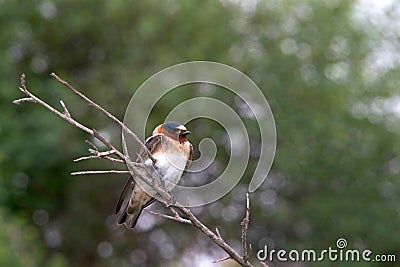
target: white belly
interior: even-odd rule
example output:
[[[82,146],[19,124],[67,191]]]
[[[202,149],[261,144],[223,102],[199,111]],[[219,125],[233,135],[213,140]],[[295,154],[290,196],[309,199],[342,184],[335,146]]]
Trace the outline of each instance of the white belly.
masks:
[[[153,156],[156,161],[155,166],[158,172],[161,176],[165,183],[166,190],[170,192],[173,188],[179,181],[186,166],[187,160],[181,153],[177,151],[177,153],[167,153],[169,154],[162,153],[158,153]],[[145,164],[152,164],[151,160],[147,160]]]

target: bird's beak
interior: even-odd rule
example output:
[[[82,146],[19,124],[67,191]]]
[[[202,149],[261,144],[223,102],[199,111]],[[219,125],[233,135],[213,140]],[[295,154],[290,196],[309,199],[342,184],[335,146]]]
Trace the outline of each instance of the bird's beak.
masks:
[[[191,132],[187,130],[183,132],[180,134],[184,136],[191,134]]]

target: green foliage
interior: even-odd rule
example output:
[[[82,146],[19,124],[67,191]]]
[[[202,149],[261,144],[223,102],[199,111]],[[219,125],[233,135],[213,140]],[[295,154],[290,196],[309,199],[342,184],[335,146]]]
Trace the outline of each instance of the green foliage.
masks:
[[[345,237],[351,248],[369,249],[376,253],[394,253],[400,259],[400,180],[400,151],[398,99],[399,83],[399,30],[388,25],[380,26],[369,16],[361,22],[355,18],[359,14],[352,1],[211,1],[49,1],[7,1],[0,1],[0,49],[4,56],[0,61],[0,223],[0,266],[136,266],[159,266],[167,261],[172,266],[189,266],[211,261],[225,256],[222,251],[190,227],[145,214],[137,231],[127,231],[112,224],[110,216],[125,178],[113,176],[71,178],[69,172],[79,169],[106,169],[114,165],[100,161],[72,163],[73,159],[88,152],[83,140],[88,137],[36,104],[13,105],[11,101],[22,96],[18,88],[20,74],[25,71],[29,88],[39,96],[54,105],[62,98],[77,119],[91,127],[107,132],[115,145],[119,146],[119,129],[52,80],[48,74],[54,71],[121,119],[129,99],[138,86],[157,71],[174,64],[192,60],[211,60],[229,64],[249,75],[263,91],[274,113],[278,136],[277,153],[271,173],[260,189],[251,195],[252,210],[249,238],[255,252],[266,245],[277,248],[308,248],[323,249],[334,245],[338,238]],[[252,119],[243,118],[254,143],[254,154],[242,183],[227,196],[215,203],[195,210],[201,219],[210,226],[217,226],[229,242],[236,247],[240,237],[239,223],[244,212],[244,194],[257,160],[258,128]],[[177,90],[159,102],[151,116],[149,129],[164,119],[166,114],[179,103],[192,97],[206,95],[218,99],[239,110],[235,97],[226,90],[215,88],[205,92],[194,87],[189,90]],[[223,138],[224,132],[217,124],[203,119],[189,123],[194,132],[190,139],[197,146],[202,137]],[[221,172],[228,156],[220,143],[216,167],[210,174]],[[45,210],[50,217],[43,223],[31,219],[37,210]],[[383,16],[393,24],[399,19],[394,7]],[[53,242],[44,242],[56,232]]]
[[[15,215],[10,216],[2,210],[0,210],[0,222],[1,226],[0,235],[0,266],[17,267],[41,266],[56,267],[60,267],[67,266],[64,256],[58,253],[54,253],[49,259],[45,260],[45,245],[38,241],[40,240],[38,231],[35,227],[29,224],[23,216]]]

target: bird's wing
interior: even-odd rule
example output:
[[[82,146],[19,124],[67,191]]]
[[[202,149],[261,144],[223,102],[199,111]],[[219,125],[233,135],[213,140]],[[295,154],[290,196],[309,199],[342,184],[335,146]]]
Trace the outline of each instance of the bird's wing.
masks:
[[[155,150],[159,149],[162,139],[162,135],[160,134],[156,134],[158,135],[154,135],[148,138],[145,143],[145,147],[147,148],[147,151],[143,148],[140,149],[138,159],[137,161],[144,160],[148,159],[148,152],[151,154],[153,154]]]
[[[118,213],[121,209],[125,210],[127,207],[130,199],[132,195],[132,192],[136,184],[132,176],[129,176],[129,177],[124,186],[117,203],[115,212]],[[145,145],[147,149],[150,153],[153,153],[161,144],[162,135],[154,135],[156,136],[152,136],[147,139]],[[148,157],[147,151],[143,148],[139,151],[139,156],[137,161],[146,160]],[[148,206],[156,200],[153,198],[148,201],[148,202],[144,204],[144,207]]]
[[[188,171],[192,163],[193,157],[194,151],[193,153],[193,148],[192,144],[188,143],[190,144],[190,151],[187,163],[186,164],[184,172],[185,170],[185,172]]]
[[[125,184],[121,193],[118,201],[116,206],[115,213],[118,213],[122,206],[127,206],[128,203],[123,203],[125,199],[129,201],[130,196],[132,193],[133,188],[135,183],[133,178],[134,177],[130,176],[129,177]]]

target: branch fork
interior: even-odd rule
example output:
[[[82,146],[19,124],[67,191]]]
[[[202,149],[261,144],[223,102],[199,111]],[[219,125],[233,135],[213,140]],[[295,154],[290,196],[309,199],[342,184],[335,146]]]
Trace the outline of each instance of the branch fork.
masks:
[[[91,148],[88,150],[91,155],[78,158],[73,162],[97,158],[102,158],[114,162],[126,164],[129,168],[130,172],[125,170],[94,170],[73,172],[72,175],[80,175],[114,173],[112,174],[131,173],[152,187],[160,196],[165,201],[164,204],[170,211],[173,215],[168,215],[149,210],[147,212],[164,218],[191,225],[195,227],[225,251],[229,255],[213,262],[219,262],[231,259],[235,261],[242,266],[250,267],[253,266],[249,261],[251,246],[247,247],[247,235],[249,220],[250,209],[249,200],[249,193],[246,194],[246,211],[245,216],[241,224],[241,230],[242,256],[226,243],[217,227],[215,233],[202,223],[188,208],[177,202],[171,193],[166,191],[158,181],[161,181],[158,173],[142,163],[132,162],[128,155],[126,155],[117,149],[103,136],[95,129],[91,128],[80,123],[73,118],[65,103],[61,99],[60,102],[62,112],[58,110],[36,96],[28,90],[26,85],[25,74],[22,73],[20,91],[27,96],[13,101],[14,104],[19,104],[27,102],[37,103],[63,119],[72,125],[87,133],[98,140],[106,146],[108,150],[104,151],[100,151],[94,144],[86,140],[86,142]],[[143,143],[130,129],[114,116],[99,105],[94,102],[54,73],[51,73],[51,76],[85,101],[86,103],[102,113],[118,125],[143,148],[147,151],[150,159],[154,162],[153,158]],[[123,135],[122,145],[125,149],[126,145]]]

